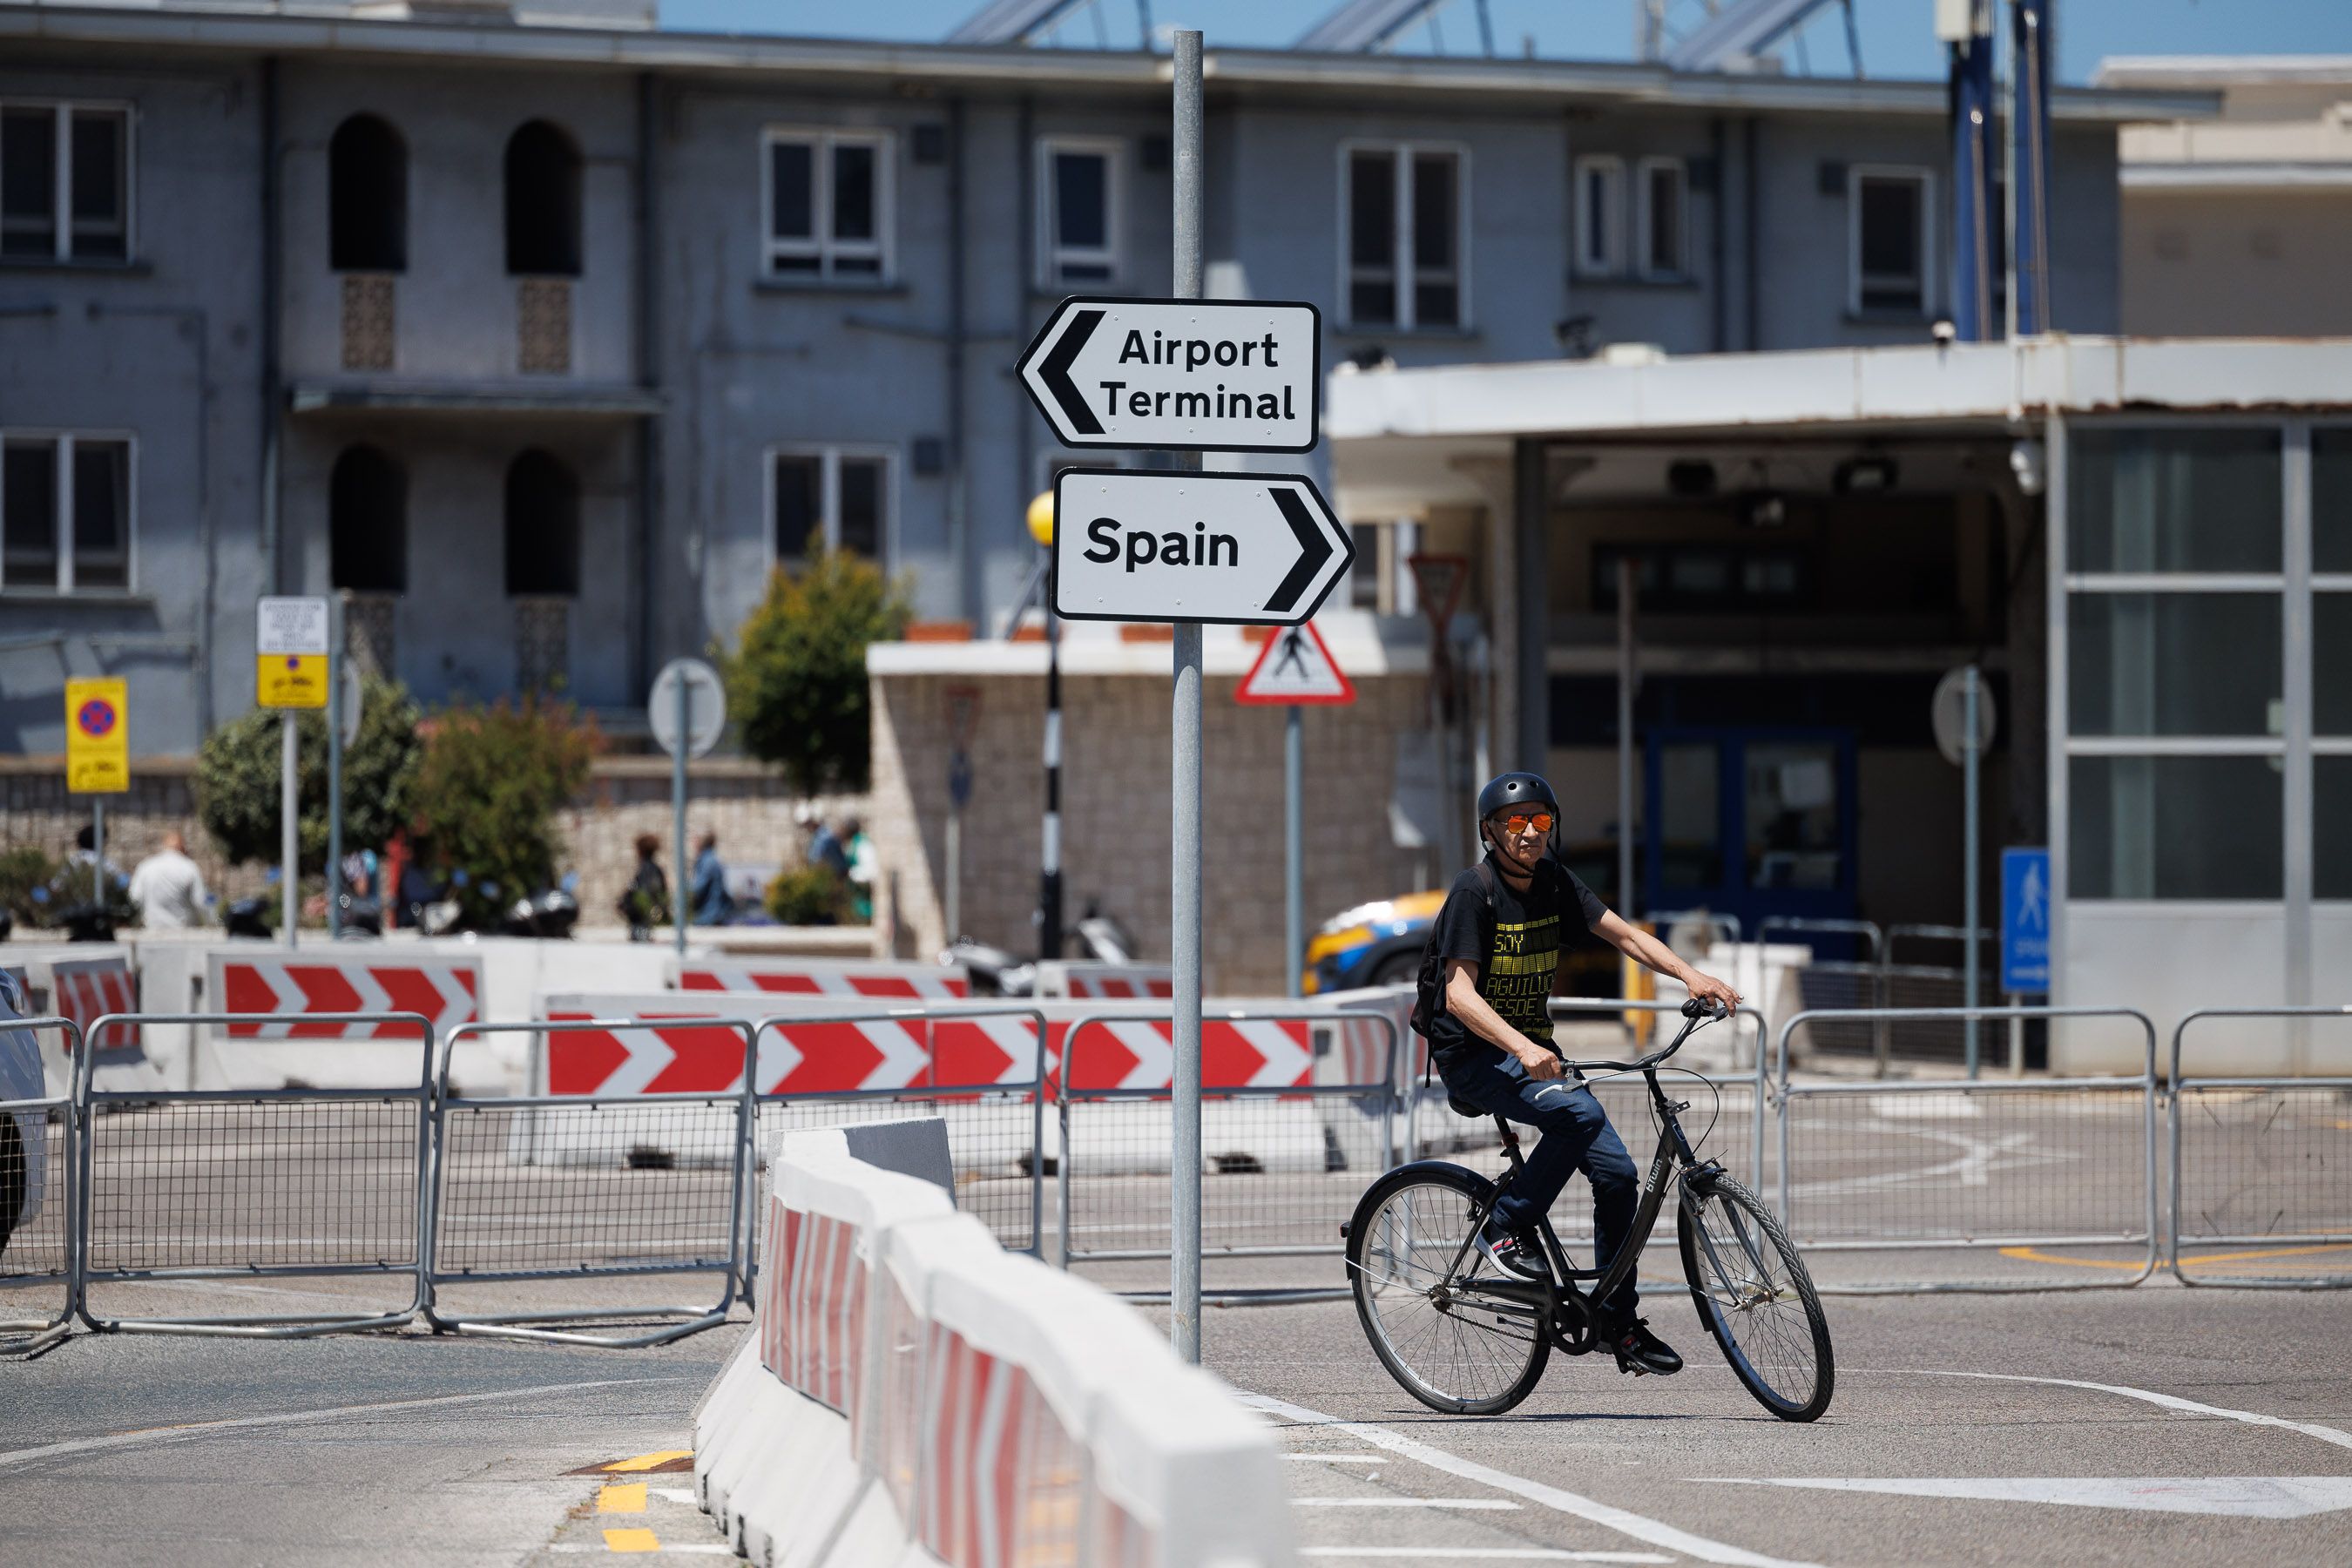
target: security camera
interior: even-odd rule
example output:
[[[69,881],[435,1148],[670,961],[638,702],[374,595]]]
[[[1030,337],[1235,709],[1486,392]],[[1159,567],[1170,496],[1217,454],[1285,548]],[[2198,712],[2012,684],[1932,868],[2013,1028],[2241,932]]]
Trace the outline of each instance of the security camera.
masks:
[[[2042,443],[2039,439],[2021,438],[2013,443],[2009,455],[2010,466],[2021,493],[2030,496],[2042,494],[2045,482],[2045,455]]]

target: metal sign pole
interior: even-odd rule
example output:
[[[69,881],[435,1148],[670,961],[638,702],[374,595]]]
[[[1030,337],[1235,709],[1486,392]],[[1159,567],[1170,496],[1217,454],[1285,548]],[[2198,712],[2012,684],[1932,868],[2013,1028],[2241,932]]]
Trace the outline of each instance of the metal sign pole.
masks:
[[[1622,919],[1633,920],[1636,907],[1633,882],[1633,720],[1635,675],[1634,566],[1631,555],[1621,555],[1616,569],[1619,645],[1617,691],[1618,911]],[[1538,765],[1542,759],[1530,759],[1528,765]]]
[[[1202,633],[1200,622],[1179,621],[1173,626],[1171,824],[1172,1100],[1171,1330],[1176,1352],[1190,1364],[1201,1362],[1202,1123]],[[1202,296],[1203,204],[1202,33],[1183,28],[1173,34],[1173,295],[1196,300]],[[1178,457],[1179,469],[1200,470],[1201,456],[1195,451]]]
[[[297,785],[298,754],[297,715],[291,709],[281,713],[282,752],[281,763],[281,872],[286,945],[290,949],[298,946],[299,889],[299,856]]]
[[[683,959],[687,949],[688,901],[687,822],[687,755],[692,742],[690,679],[683,678],[677,682],[677,744],[673,751],[672,785],[674,822],[674,860],[673,905],[675,950]]]
[[[1303,932],[1303,729],[1301,707],[1293,703],[1286,708],[1286,790],[1285,794],[1286,994],[1295,998],[1302,995]]]
[[[341,600],[340,593],[329,598],[330,632],[327,662],[328,697],[328,790],[329,837],[326,871],[326,915],[330,941],[339,938],[341,923],[340,904],[342,851],[341,731],[343,720],[341,680],[342,674]]]
[[[1979,1004],[1979,956],[1978,932],[1980,919],[1978,867],[1979,853],[1979,776],[1981,741],[1979,730],[1979,669],[1972,662],[1963,672],[1962,736],[1965,804],[1963,889],[1964,1005],[1972,1009]],[[1967,1077],[1974,1080],[1979,1074],[1979,1023],[1972,1016],[1965,1024]]]
[[[94,796],[92,801],[93,819],[93,904],[102,916],[107,908],[106,856],[105,826],[102,796]]]

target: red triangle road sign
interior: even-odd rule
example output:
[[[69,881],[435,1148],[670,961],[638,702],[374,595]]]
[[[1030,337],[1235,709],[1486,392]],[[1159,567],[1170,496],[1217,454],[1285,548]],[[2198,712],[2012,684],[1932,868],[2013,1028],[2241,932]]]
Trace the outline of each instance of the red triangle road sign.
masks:
[[[1236,701],[1245,704],[1276,705],[1345,705],[1356,701],[1356,689],[1339,667],[1312,621],[1297,626],[1275,628],[1263,644],[1259,655],[1235,691]]]

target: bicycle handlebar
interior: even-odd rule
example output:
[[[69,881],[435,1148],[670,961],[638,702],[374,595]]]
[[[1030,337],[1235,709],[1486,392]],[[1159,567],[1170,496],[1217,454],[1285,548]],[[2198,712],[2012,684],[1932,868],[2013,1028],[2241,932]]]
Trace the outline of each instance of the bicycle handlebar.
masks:
[[[1629,1062],[1608,1060],[1572,1061],[1566,1064],[1581,1071],[1587,1068],[1612,1071],[1633,1072],[1645,1071],[1661,1064],[1676,1053],[1691,1034],[1704,1023],[1719,1021],[1731,1016],[1732,1009],[1720,1003],[1694,997],[1682,1004],[1680,1010],[1687,1021],[1675,1037],[1666,1047]]]

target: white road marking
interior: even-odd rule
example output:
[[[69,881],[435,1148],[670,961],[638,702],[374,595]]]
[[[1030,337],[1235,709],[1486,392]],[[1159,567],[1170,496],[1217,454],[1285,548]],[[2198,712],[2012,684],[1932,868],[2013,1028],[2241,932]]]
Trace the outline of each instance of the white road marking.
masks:
[[[1901,1374],[2009,1381],[2084,1389],[2132,1398],[2187,1413],[2222,1417],[2248,1424],[2294,1431],[2343,1448],[2352,1449],[2352,1433],[2319,1425],[2295,1422],[2276,1416],[2212,1405],[2178,1396],[2127,1386],[2070,1379],[1976,1372],[1920,1369],[1890,1369]]]
[[[1671,1563],[1675,1560],[1658,1553],[1601,1551],[1582,1552],[1549,1548],[1373,1547],[1299,1547],[1297,1555],[1315,1558],[1440,1559],[1447,1562],[1509,1560],[1603,1563],[1609,1563],[1655,1564]]]
[[[231,1430],[327,1420],[351,1415],[496,1401],[510,1401],[536,1394],[560,1394],[598,1388],[667,1384],[689,1381],[677,1376],[559,1384],[504,1389],[490,1392],[383,1402],[162,1426],[0,1453],[0,1466],[25,1463],[80,1453],[203,1436]]]
[[[1716,1483],[1821,1489],[2270,1519],[2292,1519],[2352,1508],[2352,1477],[1841,1479],[1822,1478],[1767,1479],[1704,1477],[1691,1479]]]
[[[1344,1463],[1377,1466],[1384,1462],[1380,1457],[1367,1454],[1325,1454],[1288,1453],[1284,1458],[1292,1462],[1313,1463]]]
[[[699,1504],[696,1494],[691,1489],[678,1488],[649,1488],[650,1494],[667,1501],[698,1508]]]
[[[1360,1497],[1292,1498],[1293,1506],[1307,1508],[1433,1509],[1463,1510],[1518,1510],[1520,1504],[1507,1500],[1475,1498]]]
[[[1569,1514],[1701,1561],[1745,1568],[1815,1568],[1717,1542],[1648,1518],[1543,1483],[1507,1474],[1369,1423],[1348,1421],[1263,1394],[1237,1393],[1244,1405],[1300,1423],[1330,1427],[1370,1446],[1408,1458],[1449,1474],[1513,1494],[1539,1506]]]

